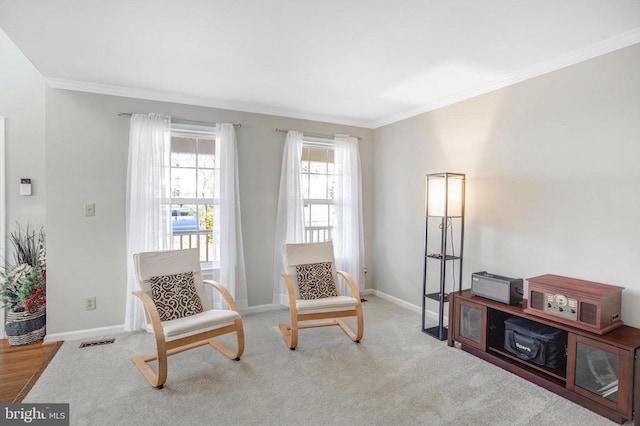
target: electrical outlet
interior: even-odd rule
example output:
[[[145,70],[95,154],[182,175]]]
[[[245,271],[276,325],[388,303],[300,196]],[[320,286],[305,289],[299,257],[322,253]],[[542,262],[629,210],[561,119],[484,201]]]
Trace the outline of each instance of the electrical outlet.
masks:
[[[95,216],[95,204],[93,203],[84,203],[84,216]]]
[[[85,301],[85,309],[88,310],[92,310],[96,309],[96,297],[87,297]]]

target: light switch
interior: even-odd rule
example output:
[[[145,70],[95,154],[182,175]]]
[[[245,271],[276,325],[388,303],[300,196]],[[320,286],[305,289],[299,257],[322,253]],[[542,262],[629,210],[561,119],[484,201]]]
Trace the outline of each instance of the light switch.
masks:
[[[93,203],[84,203],[84,216],[95,216],[95,204]]]

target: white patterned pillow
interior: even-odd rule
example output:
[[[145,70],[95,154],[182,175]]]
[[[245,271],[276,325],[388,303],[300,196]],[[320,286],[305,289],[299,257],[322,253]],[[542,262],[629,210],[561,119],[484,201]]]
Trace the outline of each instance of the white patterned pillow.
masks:
[[[332,272],[332,264],[328,262],[320,263],[300,265],[296,266],[296,269],[299,291],[301,299],[308,300],[337,296],[337,291]]]
[[[189,316],[203,312],[203,308],[201,300],[196,291],[193,276],[193,272],[188,272],[162,276],[155,276],[150,278],[151,288],[151,295],[160,317],[161,322]]]

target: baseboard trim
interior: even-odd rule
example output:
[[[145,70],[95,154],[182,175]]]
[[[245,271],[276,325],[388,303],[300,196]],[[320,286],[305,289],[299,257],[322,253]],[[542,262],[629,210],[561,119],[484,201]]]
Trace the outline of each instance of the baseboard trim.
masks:
[[[421,307],[410,303],[398,298],[385,293],[378,290],[372,290],[372,294],[376,296],[391,302],[397,305],[405,308],[417,313],[421,313],[422,311]]]
[[[386,300],[391,302],[401,307],[405,308],[419,314],[423,313],[421,307],[405,301],[396,297],[374,289],[369,289],[369,293]],[[437,320],[439,316],[438,313],[430,310],[426,310],[425,313],[426,317]],[[444,323],[448,325],[448,313],[449,312],[445,311],[444,319]]]
[[[44,339],[45,342],[62,341],[70,341],[91,338],[102,338],[113,337],[113,335],[124,334],[125,332],[123,323],[119,325],[111,326],[65,332],[51,334],[47,334]]]
[[[87,329],[51,334],[47,334],[44,339],[45,342],[62,341],[69,341],[85,339],[107,338],[116,335],[125,333],[124,324],[119,325]],[[401,307],[412,311],[421,314],[422,310],[419,306],[410,303],[375,289],[366,289],[359,293],[362,296],[372,295],[384,299]],[[286,308],[286,306],[275,304],[264,304],[240,309],[241,315],[252,315]],[[432,319],[438,320],[438,313],[427,310],[425,315]],[[448,316],[445,312],[444,322],[448,324]]]
[[[237,306],[239,311],[242,312],[248,309],[248,299],[242,299],[238,300],[237,298],[236,303]]]

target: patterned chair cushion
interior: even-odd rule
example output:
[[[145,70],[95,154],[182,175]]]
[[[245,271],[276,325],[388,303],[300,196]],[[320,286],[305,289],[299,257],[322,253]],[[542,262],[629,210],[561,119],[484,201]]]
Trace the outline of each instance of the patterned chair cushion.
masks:
[[[189,316],[203,312],[203,308],[201,300],[196,291],[193,276],[193,272],[189,272],[160,276],[155,276],[150,278],[151,288],[151,295],[159,314],[161,321],[166,321]]]
[[[332,272],[332,264],[328,262],[309,264],[297,265],[296,269],[300,298],[304,300],[309,300],[330,297],[334,297],[338,295]]]

